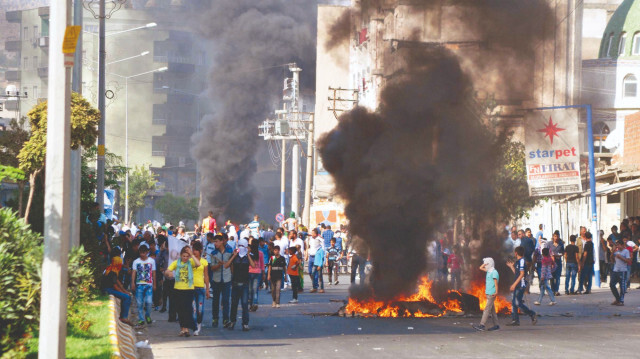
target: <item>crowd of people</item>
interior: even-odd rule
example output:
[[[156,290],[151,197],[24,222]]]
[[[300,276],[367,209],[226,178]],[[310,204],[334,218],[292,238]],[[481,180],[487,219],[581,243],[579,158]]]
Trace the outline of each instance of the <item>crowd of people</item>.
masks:
[[[560,295],[560,285],[563,267],[565,270],[564,295],[591,294],[596,257],[600,271],[600,280],[608,283],[614,298],[610,305],[624,306],[625,295],[630,288],[631,277],[638,277],[638,245],[640,238],[640,218],[623,219],[618,232],[618,227],[614,225],[606,239],[604,231],[599,231],[597,240],[585,227],[581,227],[578,235],[570,235],[567,245],[560,237],[560,231],[554,231],[551,240],[545,239],[543,231],[544,227],[541,223],[535,237],[529,227],[521,231],[512,226],[510,236],[504,243],[505,251],[514,255],[507,258],[507,264],[515,278],[510,286],[512,294],[512,310],[511,321],[508,326],[520,326],[519,317],[521,313],[530,317],[534,325],[538,319],[537,314],[525,304],[524,296],[528,293],[536,274],[538,279],[539,294],[533,305],[541,306],[546,293],[550,299],[548,305],[553,306]],[[473,327],[478,330],[497,330],[499,327],[493,304],[497,293],[499,274],[495,268],[493,258],[484,258],[480,270],[486,271],[486,291],[487,301],[481,322]],[[492,319],[493,326],[489,328],[484,327],[488,319]],[[576,276],[578,280],[576,291]]]
[[[212,212],[199,224],[195,224],[193,232],[188,232],[181,221],[177,226],[149,221],[144,225],[133,225],[129,227],[114,223],[111,237],[106,235],[102,238],[104,259],[110,263],[104,273],[101,285],[102,290],[122,300],[120,320],[132,326],[142,326],[153,323],[152,312],[167,313],[169,322],[179,322],[181,336],[199,335],[203,326],[205,302],[211,299],[212,311],[211,325],[234,330],[238,315],[238,305],[241,309],[242,331],[249,331],[250,312],[258,310],[260,291],[270,294],[272,309],[280,308],[282,292],[291,289],[291,304],[298,303],[299,293],[305,291],[305,268],[310,281],[306,289],[310,293],[324,293],[325,285],[338,285],[340,273],[347,273],[348,257],[351,262],[351,283],[355,282],[358,273],[362,284],[365,279],[365,261],[349,243],[348,229],[342,226],[334,232],[330,225],[321,224],[310,231],[298,223],[293,212],[278,228],[262,225],[257,215],[247,224],[237,225],[230,221],[219,227]],[[130,320],[128,312],[134,298],[137,310],[137,320]],[[171,254],[172,243],[177,243],[181,249]]]

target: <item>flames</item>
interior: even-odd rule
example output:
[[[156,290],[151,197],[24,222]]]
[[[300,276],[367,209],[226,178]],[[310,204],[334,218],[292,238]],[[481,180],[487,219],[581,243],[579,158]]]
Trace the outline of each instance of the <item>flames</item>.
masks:
[[[416,294],[409,296],[400,296],[390,301],[376,301],[375,299],[361,300],[350,298],[348,303],[344,309],[344,314],[349,314],[358,313],[358,315],[384,317],[415,317],[419,318],[432,317],[440,317],[450,313],[464,313],[464,305],[463,298],[469,295],[458,291],[450,290],[447,294],[447,299],[443,301],[436,301],[431,290],[433,283],[427,276],[421,278]],[[477,298],[479,302],[479,309],[483,310],[486,305],[486,298],[484,292],[484,286],[480,283],[474,283],[469,293]],[[496,311],[502,314],[509,314],[511,304],[505,300],[503,296],[498,296],[495,301]]]

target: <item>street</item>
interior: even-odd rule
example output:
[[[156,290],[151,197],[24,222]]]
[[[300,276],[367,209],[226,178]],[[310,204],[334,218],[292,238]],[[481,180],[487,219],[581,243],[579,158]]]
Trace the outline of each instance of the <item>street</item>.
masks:
[[[521,327],[506,327],[509,318],[500,317],[501,330],[494,332],[476,332],[469,324],[479,322],[479,317],[451,317],[416,319],[408,318],[344,318],[325,314],[339,310],[342,303],[330,300],[344,300],[347,295],[348,283],[329,287],[324,294],[301,293],[298,305],[283,304],[280,309],[270,308],[271,298],[265,291],[260,291],[260,303],[266,303],[250,316],[250,332],[242,332],[239,320],[234,331],[211,327],[211,301],[207,302],[203,332],[199,337],[180,338],[178,324],[168,322],[166,313],[153,312],[152,317],[157,321],[147,329],[154,358],[201,358],[209,356],[221,358],[273,358],[278,357],[315,358],[327,356],[349,358],[427,358],[431,357],[454,358],[526,358],[552,355],[559,358],[633,357],[633,345],[640,336],[637,309],[640,304],[640,290],[631,289],[626,298],[625,307],[616,307],[609,305],[613,298],[606,283],[590,295],[560,296],[556,307],[547,306],[548,296],[540,306],[531,306],[540,316],[537,326],[532,326],[528,318],[521,318]],[[291,290],[282,293],[281,302],[286,303],[291,297]],[[347,282],[348,278],[344,275],[341,282]]]

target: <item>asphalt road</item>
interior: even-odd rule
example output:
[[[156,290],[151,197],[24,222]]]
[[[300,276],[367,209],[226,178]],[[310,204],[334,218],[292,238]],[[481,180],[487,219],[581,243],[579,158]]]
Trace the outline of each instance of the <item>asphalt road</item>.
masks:
[[[271,308],[271,296],[264,291],[260,291],[260,308],[250,316],[250,332],[242,332],[239,319],[234,331],[211,327],[211,302],[207,302],[203,332],[200,337],[178,338],[179,328],[176,323],[168,323],[166,313],[153,312],[152,317],[157,321],[144,330],[150,341],[154,358],[288,358],[311,358],[328,357],[351,358],[536,358],[545,357],[568,358],[596,358],[609,357],[636,358],[640,356],[635,346],[640,338],[640,314],[635,313],[640,305],[640,290],[632,289],[627,295],[624,308],[609,305],[613,298],[605,282],[603,289],[594,289],[593,294],[577,296],[559,296],[557,306],[547,306],[548,298],[544,298],[543,306],[532,306],[541,316],[537,325],[532,326],[528,318],[521,318],[521,327],[506,327],[509,318],[501,318],[501,330],[494,332],[476,332],[469,324],[479,322],[479,317],[405,318],[345,318],[321,314],[337,311],[343,303],[329,301],[342,300],[347,296],[348,285],[342,283],[337,286],[329,286],[324,294],[301,293],[299,305],[283,304],[280,309]],[[291,290],[282,293],[281,303],[291,300]],[[347,282],[348,278],[344,276],[341,281]]]

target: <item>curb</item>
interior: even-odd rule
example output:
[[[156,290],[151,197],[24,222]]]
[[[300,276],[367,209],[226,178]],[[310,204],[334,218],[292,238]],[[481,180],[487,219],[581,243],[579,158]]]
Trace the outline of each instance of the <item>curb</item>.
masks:
[[[112,358],[137,359],[137,351],[135,345],[135,337],[133,328],[119,320],[120,308],[120,301],[110,294],[109,309],[110,313],[109,328],[109,336],[113,351]]]

